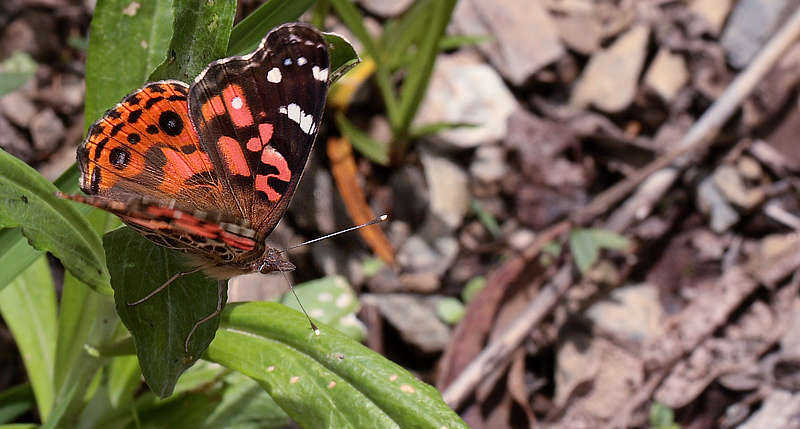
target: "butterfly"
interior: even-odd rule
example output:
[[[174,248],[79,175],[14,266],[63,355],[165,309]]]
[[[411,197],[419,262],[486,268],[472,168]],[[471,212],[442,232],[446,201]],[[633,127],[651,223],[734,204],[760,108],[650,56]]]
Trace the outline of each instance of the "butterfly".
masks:
[[[242,274],[293,270],[295,265],[281,259],[279,252],[264,242],[286,210],[300,179],[316,137],[324,109],[329,82],[330,57],[328,44],[317,29],[305,23],[289,23],[277,27],[268,33],[253,53],[214,61],[189,85],[174,79],[148,83],[125,98],[90,127],[86,137],[77,150],[81,189],[86,195],[70,195],[59,193],[60,197],[98,207],[119,216],[123,222],[157,244],[185,253],[196,270],[203,270],[211,277],[223,280]]]

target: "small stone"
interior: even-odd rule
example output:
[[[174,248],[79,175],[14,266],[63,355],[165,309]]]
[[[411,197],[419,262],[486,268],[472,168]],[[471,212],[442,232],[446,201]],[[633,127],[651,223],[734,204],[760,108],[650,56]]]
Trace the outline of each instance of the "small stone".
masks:
[[[474,126],[452,128],[440,132],[434,137],[429,139],[449,149],[466,149],[475,147],[481,144],[499,141],[506,135],[508,117],[517,109],[518,103],[495,70],[481,61],[475,54],[460,52],[452,55],[441,55],[435,65],[428,90],[416,116],[415,127],[432,124],[448,123],[455,124],[470,124]]]
[[[642,345],[659,336],[662,330],[663,307],[659,300],[659,288],[653,284],[643,284],[626,286],[613,290],[609,299],[598,302],[587,311],[588,318],[604,332],[611,334],[615,339],[623,343],[633,342]]]
[[[737,2],[727,22],[720,41],[727,54],[729,64],[738,69],[745,67],[774,32],[782,21],[795,7],[794,2],[790,0],[742,0]]]
[[[400,274],[399,278],[403,291],[407,292],[423,294],[429,294],[439,289],[441,282],[441,277],[437,273],[431,272],[419,272],[417,273],[404,273]]]
[[[36,115],[37,111],[36,107],[30,99],[19,91],[14,91],[0,98],[0,111],[13,123],[19,127],[24,128],[28,128],[32,119]]]
[[[505,158],[505,153],[502,147],[495,145],[483,145],[478,147],[474,154],[474,158],[470,166],[469,171],[471,176],[481,182],[486,183],[492,183],[501,180],[507,173],[508,167]]]
[[[429,189],[430,205],[429,209],[431,213],[439,217],[452,232],[461,225],[469,207],[468,175],[462,168],[447,158],[425,150],[420,150],[420,158]]]
[[[644,24],[636,26],[618,38],[609,48],[595,53],[591,58],[573,92],[570,102],[573,106],[584,108],[592,105],[602,111],[609,113],[617,113],[628,107],[634,99],[638,86],[638,81],[647,53],[647,44],[649,39],[650,29]]]
[[[458,2],[453,14],[452,26],[461,34],[470,35],[490,35],[490,41],[479,45],[478,49],[484,54],[506,79],[516,86],[522,86],[538,71],[562,57],[566,53],[558,33],[544,2],[539,0],[509,1],[498,2],[494,0],[463,0]]]
[[[30,130],[35,150],[39,153],[45,155],[51,154],[56,150],[63,139],[65,134],[65,126],[61,120],[52,109],[46,108],[32,118],[30,124]]]
[[[689,74],[684,60],[682,56],[674,54],[668,49],[661,47],[646,74],[644,80],[646,85],[662,98],[666,102],[670,102],[674,100],[680,90],[685,86],[689,79]]]
[[[765,195],[761,189],[749,189],[736,168],[730,165],[722,165],[715,170],[713,177],[714,184],[729,202],[746,210],[750,210],[756,205],[760,203]]]
[[[713,179],[709,177],[702,181],[698,187],[697,192],[697,204],[700,211],[710,216],[710,226],[713,231],[719,234],[729,230],[735,224],[740,220],[740,216],[725,199],[713,182]]]
[[[395,327],[404,341],[417,347],[424,353],[434,353],[442,351],[450,338],[450,329],[438,317],[435,312],[435,305],[438,299],[422,298],[410,295],[400,294],[374,295],[366,294],[362,296],[363,304],[376,306],[378,310],[394,328]]]
[[[760,163],[753,158],[748,156],[742,156],[737,162],[737,169],[740,174],[746,179],[752,181],[757,181],[762,179],[764,174],[763,170]]]
[[[21,133],[2,115],[0,115],[0,148],[6,151],[13,156],[27,163],[33,162],[34,158],[33,149],[29,143]]]
[[[368,11],[373,14],[385,18],[395,17],[407,10],[414,0],[360,0],[357,2]]]
[[[532,244],[533,244],[536,238],[536,233],[532,230],[525,228],[520,228],[509,235],[506,241],[510,247],[518,251],[522,251]]]
[[[721,31],[726,19],[728,16],[732,7],[732,0],[694,0],[689,3],[689,11],[705,20],[709,25],[713,35],[717,36]]]
[[[604,34],[603,27],[598,20],[597,15],[591,14],[569,13],[567,14],[554,14],[552,17],[561,38],[570,49],[583,55],[590,55],[599,49]]]
[[[407,239],[401,248],[397,251],[397,263],[406,270],[412,272],[416,272],[433,270],[437,270],[437,266],[439,261],[439,255],[424,239],[417,235],[413,235]]]

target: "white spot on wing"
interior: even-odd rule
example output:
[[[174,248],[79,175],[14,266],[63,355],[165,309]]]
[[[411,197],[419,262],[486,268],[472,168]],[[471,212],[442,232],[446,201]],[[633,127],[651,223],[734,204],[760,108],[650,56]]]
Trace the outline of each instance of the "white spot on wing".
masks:
[[[314,124],[312,115],[304,113],[298,104],[292,103],[290,105],[279,107],[279,113],[287,115],[288,118],[298,124],[303,132],[310,135],[316,131]]]
[[[312,73],[314,78],[318,81],[325,82],[327,82],[328,78],[328,68],[322,69],[321,70],[319,66],[314,66],[312,69]]]
[[[278,67],[273,67],[267,74],[267,81],[275,84],[280,83],[282,79],[282,75],[280,69],[276,68]]]
[[[299,57],[296,62],[298,66],[302,66],[305,65],[308,61],[306,57]]]
[[[237,110],[242,108],[243,104],[243,101],[239,96],[235,97],[231,100],[231,107],[232,107]]]
[[[292,64],[292,59],[290,58],[286,58],[284,61],[284,65],[287,66],[293,65]]]

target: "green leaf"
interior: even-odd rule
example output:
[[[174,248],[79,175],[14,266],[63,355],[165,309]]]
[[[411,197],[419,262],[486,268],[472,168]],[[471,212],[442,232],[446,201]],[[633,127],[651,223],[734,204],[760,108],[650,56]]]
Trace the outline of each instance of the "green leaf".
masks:
[[[650,426],[654,429],[678,429],[681,427],[674,422],[674,411],[663,403],[657,401],[652,404],[649,412],[650,422]]]
[[[426,124],[412,129],[410,132],[410,137],[414,138],[418,138],[439,133],[440,132],[446,130],[463,127],[468,128],[473,128],[477,125],[470,123],[436,122],[436,123]]]
[[[53,379],[53,370],[55,361],[56,305],[55,288],[49,266],[45,257],[40,257],[37,262],[30,266],[27,270],[0,293],[0,314],[8,326],[17,344],[36,398],[39,412],[44,420],[50,412],[55,394]]]
[[[9,228],[0,230],[0,266],[4,267],[0,272],[0,292],[5,287],[43,254],[29,245],[23,236],[19,228]]]
[[[465,313],[465,308],[463,303],[457,299],[452,297],[445,297],[438,302],[436,306],[436,314],[441,320],[450,325],[455,325],[462,319]]]
[[[228,56],[247,54],[255,50],[263,37],[274,27],[287,22],[295,21],[314,4],[317,0],[269,0],[245,18],[233,28],[227,52]]]
[[[126,95],[141,86],[151,72],[165,59],[173,25],[172,0],[137,1],[127,0],[102,0],[97,2],[92,19],[86,69],[85,120],[87,127]]]
[[[418,21],[416,30],[422,35],[414,61],[409,68],[403,84],[399,99],[398,117],[398,126],[395,131],[401,133],[398,147],[393,148],[396,152],[405,153],[406,147],[402,137],[407,134],[412,122],[421,103],[428,86],[439,49],[439,43],[444,35],[457,0],[438,0],[427,2],[430,5],[428,19]]]
[[[330,80],[330,84],[334,83],[350,70],[360,63],[361,60],[351,43],[342,36],[335,33],[322,33],[329,46],[331,68]]]
[[[390,70],[386,62],[382,60],[383,56],[383,49],[370,35],[364,24],[364,21],[354,2],[347,0],[330,0],[331,4],[339,16],[354,36],[360,40],[368,57],[374,58],[376,67],[375,72],[376,82],[381,93],[387,113],[387,116],[394,130],[397,127],[395,122],[398,118],[398,103]]]
[[[379,165],[389,166],[389,157],[388,148],[383,144],[374,139],[360,129],[354,124],[341,112],[337,112],[335,119],[339,130],[344,136],[348,138],[353,147],[360,153]]]
[[[106,294],[111,293],[108,283],[108,276],[103,255],[100,251],[100,238],[85,219],[72,204],[58,198],[55,194],[55,186],[29,166],[0,149],[0,227],[22,227],[22,233],[35,249],[49,251],[55,256],[77,277],[97,291]]]
[[[173,33],[168,52],[168,56],[149,77],[150,80],[177,79],[190,84],[200,72],[211,62],[225,56],[227,49],[236,10],[236,0],[223,0],[198,2],[194,0],[175,0],[174,11],[175,15]]]
[[[210,415],[205,419],[203,427],[208,428],[228,428],[235,427],[241,429],[251,428],[253,429],[283,427],[288,424],[289,419],[286,414],[257,382],[237,372],[232,372],[223,378],[227,386],[223,393],[222,400]]]
[[[5,267],[0,272],[0,291],[9,282],[15,278],[39,257],[42,253],[29,245],[22,235],[19,228],[9,228],[0,230],[0,266]],[[72,193],[78,191],[78,171],[76,165],[72,165],[69,169],[58,178],[54,183],[58,189],[64,192]],[[90,206],[82,205],[78,205],[78,211],[82,213],[87,213],[93,210]]]
[[[34,410],[36,403],[32,388],[30,384],[23,384],[12,387],[0,392],[0,425],[7,425],[2,427],[9,427],[8,423],[14,421],[19,417]]]
[[[473,198],[470,202],[470,208],[481,223],[495,238],[499,237],[501,233],[499,224],[493,215],[487,211],[479,200]]]
[[[484,289],[487,283],[487,280],[485,276],[477,276],[470,279],[465,285],[463,289],[461,294],[463,302],[470,303],[476,294],[483,289]]]
[[[364,340],[366,333],[366,328],[356,317],[356,313],[360,307],[358,298],[348,281],[343,276],[329,276],[306,282],[294,287],[297,297],[306,309],[310,317],[330,326],[355,340],[360,342]],[[285,293],[280,302],[285,305],[298,311],[301,309],[293,293]]]
[[[612,231],[604,229],[591,229],[595,241],[600,248],[612,250],[626,250],[630,245],[629,240],[623,236]]]
[[[23,85],[34,76],[38,66],[36,62],[26,52],[15,52],[0,64],[0,97],[14,91]]]
[[[570,249],[579,272],[583,274],[587,272],[599,257],[599,249],[592,233],[590,229],[577,229],[572,231],[569,238],[570,244]]]
[[[218,305],[224,305],[226,298],[226,288],[224,284],[218,287],[217,282],[208,278],[201,272],[180,276],[161,291],[139,304],[129,305],[146,297],[174,275],[189,271],[182,255],[153,243],[129,228],[124,227],[106,234],[103,239],[111,270],[111,283],[115,293],[116,308],[121,319],[132,335],[144,377],[151,389],[161,398],[171,395],[179,376],[199,358],[213,338],[219,322],[219,315],[196,326],[194,333],[190,335],[196,324],[213,313]],[[184,351],[188,340],[188,354]]]
[[[462,428],[467,426],[443,401],[438,391],[414,377],[411,373],[328,326],[319,324],[320,336],[315,335],[302,314],[276,303],[254,302],[230,305],[224,312],[217,336],[206,352],[206,358],[247,375],[258,381],[284,410],[302,427],[365,427]]]

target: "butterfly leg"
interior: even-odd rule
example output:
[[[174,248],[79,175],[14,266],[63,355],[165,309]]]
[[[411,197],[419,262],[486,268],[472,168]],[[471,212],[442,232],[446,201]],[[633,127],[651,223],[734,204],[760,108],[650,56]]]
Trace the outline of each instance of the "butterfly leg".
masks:
[[[223,305],[223,297],[225,289],[227,285],[227,281],[218,281],[218,301],[216,310],[204,318],[195,323],[195,324],[189,333],[185,342],[185,353],[188,354],[188,345],[191,338],[198,327],[202,324],[212,319],[221,313]]]
[[[145,297],[133,302],[127,303],[125,304],[129,306],[134,306],[142,303],[148,300],[158,293],[164,289],[175,280],[180,277],[184,275],[192,274],[202,270],[204,267],[199,267],[192,270],[179,272],[174,275],[163,284],[147,295]]]

